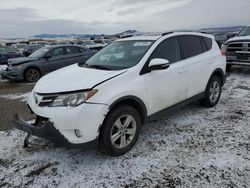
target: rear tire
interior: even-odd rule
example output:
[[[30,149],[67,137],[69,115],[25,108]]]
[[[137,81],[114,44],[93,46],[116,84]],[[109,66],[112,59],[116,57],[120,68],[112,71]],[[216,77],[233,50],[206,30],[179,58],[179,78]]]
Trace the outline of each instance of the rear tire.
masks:
[[[216,76],[212,76],[209,81],[207,87],[206,86],[205,96],[204,98],[200,100],[201,105],[205,106],[206,107],[211,107],[215,106],[218,102],[220,98],[221,94],[222,86],[222,81]]]
[[[141,126],[141,119],[139,113],[132,107],[128,105],[120,105],[111,110],[111,111],[107,116],[101,128],[100,137],[100,144],[101,148],[105,150],[109,155],[115,156],[119,156],[124,154],[130,150],[134,145],[136,142],[138,138]]]
[[[24,73],[24,77],[25,81],[33,83],[38,81],[39,80],[41,76],[40,71],[36,68],[28,68]]]

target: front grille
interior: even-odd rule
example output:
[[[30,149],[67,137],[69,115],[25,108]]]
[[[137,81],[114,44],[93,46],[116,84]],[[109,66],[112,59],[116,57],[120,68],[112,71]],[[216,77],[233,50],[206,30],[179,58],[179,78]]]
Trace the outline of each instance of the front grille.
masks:
[[[250,43],[246,42],[232,42],[234,43],[229,43],[227,48],[227,52],[232,53],[250,53]]]
[[[34,99],[36,104],[41,107],[49,106],[57,97],[58,96],[52,95],[54,96],[48,95],[49,96],[44,95],[40,95],[36,93],[34,93]]]

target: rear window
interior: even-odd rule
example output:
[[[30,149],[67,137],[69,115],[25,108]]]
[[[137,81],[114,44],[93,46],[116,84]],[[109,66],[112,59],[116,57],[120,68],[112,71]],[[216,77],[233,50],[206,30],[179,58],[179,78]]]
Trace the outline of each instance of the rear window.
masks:
[[[179,38],[181,43],[183,56],[184,59],[192,57],[200,54],[203,53],[203,49],[201,41],[199,36],[195,36],[189,35],[191,36],[186,35],[188,36],[180,36]]]

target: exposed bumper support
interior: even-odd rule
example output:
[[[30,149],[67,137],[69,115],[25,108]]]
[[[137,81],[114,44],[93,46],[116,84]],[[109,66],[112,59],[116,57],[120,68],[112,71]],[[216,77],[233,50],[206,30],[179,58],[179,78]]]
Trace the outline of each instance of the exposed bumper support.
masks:
[[[25,138],[24,147],[26,146],[27,147],[29,135],[30,137],[31,135],[47,139],[51,141],[57,145],[69,147],[67,148],[84,148],[92,146],[97,144],[97,140],[92,141],[87,143],[79,144],[73,144],[69,142],[68,141],[53,125],[53,123],[49,121],[48,120],[43,122],[43,124],[36,125],[36,123],[34,124],[29,124],[23,120],[20,116],[16,114],[14,117],[13,122],[15,127],[20,130],[25,132],[28,133],[27,137]]]

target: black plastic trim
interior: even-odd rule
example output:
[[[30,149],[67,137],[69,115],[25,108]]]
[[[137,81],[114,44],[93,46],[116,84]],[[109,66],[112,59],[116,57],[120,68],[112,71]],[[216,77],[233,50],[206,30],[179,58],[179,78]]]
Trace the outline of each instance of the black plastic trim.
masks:
[[[165,36],[173,33],[180,32],[193,32],[205,34],[210,34],[208,33],[203,31],[195,30],[175,30],[171,31],[162,33],[162,36]]]
[[[135,96],[129,95],[127,96],[122,97],[115,101],[110,105],[109,109],[111,109],[118,104],[123,101],[128,100],[132,100],[139,104],[141,109],[144,111],[141,112],[143,117],[143,122],[147,117],[147,110],[146,106],[143,101],[139,98]]]
[[[192,97],[181,102],[164,109],[151,115],[148,118],[147,116],[147,121],[152,121],[156,119],[160,118],[160,117],[165,115],[171,111],[181,107],[188,104],[192,102],[203,98],[204,96],[205,98],[205,93],[203,92],[199,94],[194,96],[195,97]]]
[[[222,86],[225,84],[226,80],[226,75],[221,68],[218,68],[214,70],[209,79],[207,83],[209,82],[210,78],[214,75],[215,75],[216,72],[220,72],[222,74],[223,78],[222,82]]]
[[[64,146],[70,148],[86,148],[97,144],[98,142],[98,140],[97,139],[86,143],[80,144],[73,144],[68,141],[54,126],[52,122],[48,121],[47,121],[41,126],[37,126],[30,124],[26,123],[20,116],[16,114],[13,119],[14,126],[18,129],[27,133],[31,135],[47,139],[60,146]]]

